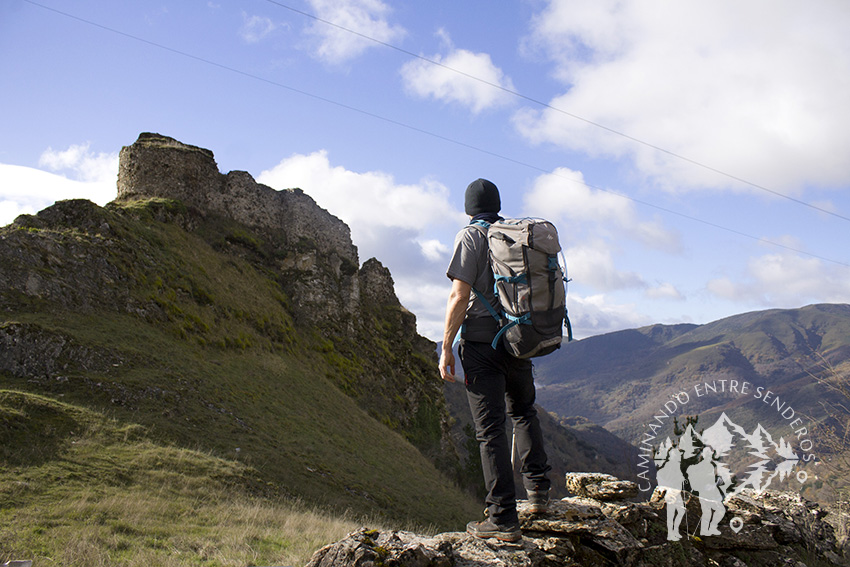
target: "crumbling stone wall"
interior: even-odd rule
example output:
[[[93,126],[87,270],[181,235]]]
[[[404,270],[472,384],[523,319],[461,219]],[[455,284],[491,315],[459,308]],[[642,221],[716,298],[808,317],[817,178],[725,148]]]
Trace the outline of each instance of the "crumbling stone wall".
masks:
[[[117,200],[122,201],[155,197],[178,200],[202,213],[213,213],[231,218],[247,226],[277,231],[285,235],[288,242],[294,245],[303,239],[309,240],[321,252],[328,255],[338,255],[343,260],[358,266],[357,248],[352,244],[349,227],[339,219],[317,205],[314,200],[299,189],[276,190],[256,182],[248,172],[238,171],[221,174],[210,150],[188,145],[160,134],[142,133],[134,144],[122,148],[119,158],[118,191]]]

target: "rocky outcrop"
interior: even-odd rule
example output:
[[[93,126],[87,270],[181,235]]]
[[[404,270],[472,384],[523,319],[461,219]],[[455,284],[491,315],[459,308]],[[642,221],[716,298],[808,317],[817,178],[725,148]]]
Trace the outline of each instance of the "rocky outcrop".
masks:
[[[121,283],[122,273],[100,246],[116,235],[101,207],[85,200],[60,201],[37,216],[24,215],[18,218],[15,225],[25,230],[9,231],[0,234],[0,310],[7,311],[23,303],[47,302],[83,311],[90,311],[105,304],[114,306],[127,304],[128,296],[127,286]],[[47,233],[41,229],[50,226],[51,230]]]
[[[204,217],[219,217],[235,222],[256,232],[279,260],[278,268],[294,298],[293,306],[296,316],[304,321],[324,323],[339,322],[342,314],[347,331],[351,331],[360,303],[359,258],[347,225],[321,207],[300,189],[287,189],[279,191],[258,183],[247,172],[233,171],[226,174],[220,173],[211,151],[186,144],[160,134],[142,133],[133,145],[122,148],[119,158],[118,190],[116,202],[125,203],[137,200],[156,198],[178,201],[195,214]]]
[[[580,497],[584,497],[602,501],[611,501],[624,500],[636,497],[639,493],[639,486],[633,482],[620,480],[612,475],[597,473],[566,473],[566,488],[572,493]]]
[[[337,255],[343,261],[358,265],[357,251],[351,240],[349,228],[343,222],[320,207],[300,189],[276,190],[257,183],[249,173],[236,170],[225,175],[220,173],[211,151],[182,143],[169,137],[151,133],[142,133],[134,144],[122,148],[119,158],[118,191],[117,200],[121,201],[157,197],[177,200],[205,214],[218,214],[232,219],[247,226],[283,233],[291,246],[306,239],[324,255]]]
[[[552,502],[547,513],[533,515],[524,501],[518,507],[523,537],[521,542],[513,544],[475,538],[465,533],[446,533],[424,537],[410,532],[361,530],[316,552],[307,567],[359,567],[383,565],[402,567],[437,566],[474,567],[616,566],[646,567],[683,566],[772,567],[776,565],[799,567],[819,565],[850,565],[848,558],[841,556],[831,526],[824,521],[825,511],[795,494],[772,492],[748,492],[726,500],[727,517],[737,519],[721,526],[719,536],[699,536],[691,534],[679,541],[668,541],[663,498],[657,495],[649,502],[611,501],[611,488],[627,489],[620,494],[630,493],[626,484],[607,475],[576,475],[570,481],[584,491],[602,494],[606,501],[588,498],[572,497]],[[689,532],[699,527],[699,507],[694,496],[688,507]]]
[[[103,311],[133,316],[154,324],[174,323],[181,338],[191,335],[201,344],[241,348],[260,343],[284,349],[298,348],[318,352],[327,364],[326,375],[381,422],[405,436],[444,470],[455,470],[457,457],[449,435],[449,416],[441,393],[434,343],[418,335],[415,316],[399,303],[390,271],[374,258],[361,265],[347,225],[324,209],[300,189],[276,190],[258,183],[246,172],[220,173],[212,152],[158,134],[142,133],[134,143],[120,150],[117,200],[103,208],[84,200],[60,201],[35,215],[22,215],[0,233],[0,312],[30,311],[94,315]],[[0,334],[0,371],[24,378],[36,374],[55,377],[66,367],[91,368],[61,333],[51,338],[49,329],[33,325],[4,328]],[[236,301],[225,306],[220,303],[234,288],[219,289],[215,272],[232,269],[256,273],[255,288],[240,293],[260,293],[285,309],[284,314],[250,313]],[[228,334],[215,332],[220,321],[235,321],[248,329]],[[191,247],[204,247],[205,261],[198,260]]]

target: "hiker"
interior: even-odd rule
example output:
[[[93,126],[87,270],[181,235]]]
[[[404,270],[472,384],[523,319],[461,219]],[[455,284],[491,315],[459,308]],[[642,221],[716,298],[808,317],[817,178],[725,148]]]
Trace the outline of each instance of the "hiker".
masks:
[[[723,503],[724,496],[717,484],[716,465],[713,459],[713,450],[709,447],[704,447],[699,462],[687,468],[687,474],[692,489],[697,492],[701,508],[701,519],[700,532],[702,536],[715,535],[722,535],[717,526],[727,511]]]
[[[456,379],[456,363],[452,348],[457,334],[461,330],[459,349],[460,361],[464,371],[468,399],[479,444],[486,490],[486,520],[468,523],[467,530],[473,536],[518,542],[522,537],[517,514],[512,459],[512,448],[506,428],[506,415],[512,420],[523,480],[532,512],[544,512],[547,508],[550,483],[547,474],[550,468],[544,448],[542,434],[535,407],[535,393],[531,360],[512,357],[501,341],[491,345],[499,330],[499,323],[491,314],[491,309],[498,309],[498,300],[494,293],[494,275],[489,262],[488,240],[485,233],[470,224],[457,234],[447,275],[453,282],[448,301],[439,370],[443,379],[453,383]],[[477,179],[467,187],[465,195],[465,212],[475,221],[495,222],[500,220],[501,201],[497,187],[486,179]],[[490,308],[484,305],[478,295],[490,303]]]
[[[657,486],[664,490],[664,499],[666,504],[668,536],[668,541],[677,541],[681,540],[680,525],[686,514],[686,508],[683,497],[684,482],[685,478],[681,469],[682,453],[678,446],[673,446],[669,439],[659,448],[659,452],[655,455]]]

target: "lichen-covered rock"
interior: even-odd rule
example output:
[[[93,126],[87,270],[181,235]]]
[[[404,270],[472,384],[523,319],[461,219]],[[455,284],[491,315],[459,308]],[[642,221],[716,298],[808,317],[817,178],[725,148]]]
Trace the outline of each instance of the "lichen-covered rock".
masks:
[[[88,312],[105,305],[120,308],[126,306],[129,296],[124,276],[109,257],[114,235],[109,212],[86,200],[60,201],[36,215],[21,215],[12,226],[18,230],[6,230],[0,236],[0,311],[7,311],[27,303],[50,303],[64,308]]]
[[[612,501],[629,499],[638,496],[639,488],[635,482],[621,480],[611,475],[599,473],[584,473],[567,473],[566,478],[566,486],[569,491],[580,497],[591,498],[602,501]]]
[[[340,541],[317,550],[306,567],[375,567],[383,565],[397,567],[470,567],[481,566],[506,567],[530,567],[546,565],[565,565],[560,562],[556,562],[529,540],[519,544],[504,544],[479,539],[464,533],[451,532],[429,537],[402,531],[380,532],[376,530],[361,529]]]
[[[547,512],[540,514],[532,514],[527,503],[521,503],[518,508],[523,533],[534,539],[548,541],[565,539],[579,542],[578,550],[582,547],[589,547],[607,561],[623,564],[632,562],[638,550],[644,545],[620,524],[605,515],[597,502],[581,498],[566,498],[561,500],[551,502]]]
[[[850,565],[840,554],[831,526],[824,522],[822,510],[796,494],[773,492],[746,492],[727,501],[728,513],[743,517],[743,526],[736,532],[726,523],[720,527],[720,536],[698,536],[691,533],[680,541],[667,541],[663,501],[654,502],[603,502],[586,498],[568,498],[552,502],[546,513],[532,513],[524,500],[517,505],[524,539],[516,544],[504,544],[494,540],[481,540],[464,533],[446,533],[428,537],[404,532],[384,532],[362,530],[317,552],[307,567],[415,566],[448,565],[478,567],[517,565],[532,567],[565,566],[690,567],[760,567],[820,565]],[[662,513],[658,513],[658,502],[662,502]]]

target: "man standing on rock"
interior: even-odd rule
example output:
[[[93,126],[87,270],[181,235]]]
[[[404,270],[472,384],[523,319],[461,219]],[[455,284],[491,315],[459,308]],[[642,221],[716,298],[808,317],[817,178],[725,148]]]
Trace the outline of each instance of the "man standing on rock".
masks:
[[[512,357],[500,340],[495,350],[491,345],[499,330],[499,324],[482,301],[488,301],[493,309],[499,310],[498,298],[494,294],[494,277],[489,261],[488,241],[483,231],[470,224],[458,233],[447,274],[452,281],[452,289],[448,301],[440,364],[441,377],[448,382],[455,382],[455,359],[452,349],[457,332],[461,331],[459,350],[461,364],[464,370],[468,398],[479,444],[487,496],[485,500],[487,518],[483,521],[468,523],[467,530],[470,534],[484,538],[495,538],[505,541],[518,541],[522,537],[517,516],[515,486],[511,458],[512,449],[506,430],[506,417],[510,416],[513,424],[517,450],[521,461],[521,472],[532,512],[544,512],[547,507],[550,484],[547,474],[550,469],[534,402],[535,396],[531,361]],[[467,187],[465,195],[465,212],[475,221],[481,220],[490,223],[500,220],[501,201],[498,189],[492,182],[478,178]]]

